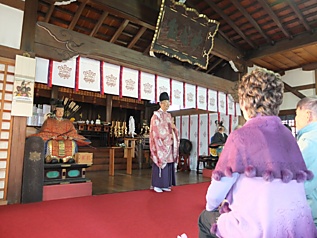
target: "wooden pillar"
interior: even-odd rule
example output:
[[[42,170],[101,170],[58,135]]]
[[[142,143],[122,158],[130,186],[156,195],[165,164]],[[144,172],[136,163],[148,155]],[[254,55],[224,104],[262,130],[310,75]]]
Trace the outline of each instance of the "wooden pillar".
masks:
[[[112,120],[112,95],[108,95],[107,93],[106,100],[106,122],[111,122]]]
[[[11,148],[20,148],[18,149],[12,149],[10,159],[10,165],[8,179],[8,190],[7,199],[9,204],[20,203],[21,199],[22,178],[23,166],[24,149],[25,145],[26,133],[26,126],[27,118],[14,116],[13,120],[12,141]],[[34,49],[35,31],[37,18],[38,0],[25,0],[25,4],[23,22],[21,45],[20,49],[24,52],[28,52],[31,56],[34,55]]]
[[[154,111],[158,110],[160,108],[159,104],[153,104],[147,103],[145,106],[145,112],[144,117],[147,121],[148,126],[150,123],[150,121]]]
[[[32,54],[34,51],[35,34],[37,18],[38,2],[38,0],[25,0],[25,4],[23,20],[22,34],[21,41],[21,45],[20,49],[27,52]]]
[[[59,99],[58,96],[58,88],[60,87],[53,85],[52,87],[51,94],[51,98],[58,99]]]
[[[140,128],[142,128],[143,121],[145,118],[145,114],[143,110],[141,111],[140,112]]]
[[[14,116],[13,119],[12,129],[13,127],[12,136],[12,140],[10,162],[9,166],[8,187],[7,200],[9,204],[20,203],[21,197],[22,180],[23,164],[24,150],[25,146],[26,132],[26,127],[27,117],[20,117]],[[20,149],[13,149],[18,148]]]

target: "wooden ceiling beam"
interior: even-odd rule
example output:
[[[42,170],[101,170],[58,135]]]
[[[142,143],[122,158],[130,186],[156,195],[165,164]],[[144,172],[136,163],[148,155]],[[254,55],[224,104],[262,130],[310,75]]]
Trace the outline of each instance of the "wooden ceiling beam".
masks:
[[[317,68],[317,62],[315,63],[313,63],[302,66],[302,70],[307,71],[316,70]]]
[[[55,8],[55,5],[51,3],[48,11],[45,16],[44,22],[47,22],[48,23],[50,19]]]
[[[292,35],[284,28],[281,22],[277,16],[273,11],[269,5],[268,4],[266,0],[258,0],[258,1],[264,9],[269,15],[275,23],[287,38],[292,39]]]
[[[143,52],[144,55],[149,55],[150,50],[151,46],[151,43]]]
[[[272,41],[263,31],[261,28],[248,12],[245,9],[237,0],[231,0],[231,1],[235,6],[247,19],[253,26],[262,36],[262,37],[266,39],[267,43],[271,43]]]
[[[81,2],[79,7],[76,12],[69,26],[68,27],[69,30],[73,30],[77,23],[86,5],[88,1],[89,0],[85,0]]]
[[[146,6],[139,0],[120,1],[116,0],[91,0],[91,2],[101,6],[109,12],[109,14],[113,14],[129,20],[147,28],[154,31],[159,13],[159,9],[150,8]],[[211,52],[213,54],[228,61],[232,60],[238,65],[244,65],[247,63],[243,60],[244,52],[233,45],[229,44],[223,39],[221,39],[216,35],[214,42],[214,46]],[[148,50],[145,50],[146,55],[147,54]]]
[[[289,92],[293,93],[293,94],[301,99],[307,96],[305,96],[305,95],[301,93],[297,90],[292,87],[286,83],[284,81],[284,88]]]
[[[287,110],[283,110],[279,111],[279,114],[277,115],[282,116],[296,115],[296,109],[289,109]]]
[[[295,4],[293,0],[287,0],[288,3],[291,7],[299,19],[301,23],[306,29],[308,31],[312,32],[312,29],[311,28],[305,19],[301,12]]]
[[[105,11],[104,11],[99,19],[97,23],[94,27],[90,34],[90,36],[94,37],[99,30],[103,23],[107,17],[109,13]]]
[[[155,30],[157,18],[159,14],[159,10],[155,10],[145,5],[139,0],[120,1],[116,0],[90,0],[90,2],[104,8],[109,13],[128,20],[135,23],[148,28],[148,29]]]
[[[87,35],[69,30],[50,24],[42,22],[38,22],[36,26],[35,45],[36,56],[60,61],[68,59],[78,55],[98,60],[102,60],[110,63],[117,64],[134,69],[140,70],[154,74],[158,74],[164,77],[172,78],[179,81],[228,93],[233,93],[234,82],[201,72],[178,65],[172,63],[168,61],[163,62],[158,58],[146,56],[142,53],[95,38],[90,37]]]
[[[220,63],[221,64],[222,61],[223,63],[223,58],[222,60],[221,58],[217,60],[216,63],[215,63],[209,68],[208,69],[206,72],[207,74],[217,67]]]
[[[129,20],[125,19],[127,20],[124,20],[113,36],[109,42],[112,43],[114,43],[118,38],[128,24],[129,22]]]
[[[251,42],[234,22],[217,6],[218,5],[214,3],[213,0],[205,0],[207,4],[225,20],[240,36],[253,48],[256,48],[256,46]]]
[[[212,54],[227,61],[233,61],[240,72],[242,70],[244,66],[248,64],[244,59],[244,53],[243,53],[236,48],[227,43],[216,35],[214,38],[214,46],[211,52],[211,54]]]
[[[9,47],[1,45],[0,46],[0,57],[8,58],[10,59],[14,59],[15,61],[16,55],[21,55],[25,52],[24,51]]]
[[[127,48],[131,49],[136,43],[140,38],[146,30],[147,28],[145,27],[141,27],[140,29],[133,39],[129,44]]]
[[[303,90],[311,89],[315,88],[315,84],[306,84],[308,85],[304,85],[293,87],[293,89],[298,91]]]
[[[224,32],[219,29],[218,28],[218,32],[221,36],[222,37],[233,46],[238,49],[238,46],[228,37],[227,36]]]
[[[273,46],[269,45],[260,48],[260,49],[249,52],[248,56],[246,56],[245,61],[259,58],[263,58],[263,57],[281,53],[299,48],[310,45],[317,44],[317,32],[316,32],[312,34],[310,33],[305,33],[293,38],[292,40],[286,40],[280,41]]]
[[[25,6],[25,2],[20,0],[1,0],[0,3],[4,5],[10,6],[10,7],[18,9],[24,11]]]

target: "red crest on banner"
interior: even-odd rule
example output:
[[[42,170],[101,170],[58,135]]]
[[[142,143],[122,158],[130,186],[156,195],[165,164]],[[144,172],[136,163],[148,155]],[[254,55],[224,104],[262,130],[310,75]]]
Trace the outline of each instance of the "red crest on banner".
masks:
[[[115,87],[118,80],[118,78],[111,74],[109,75],[107,75],[106,78],[106,85],[110,87]]]
[[[125,81],[126,83],[126,89],[130,91],[136,90],[135,89],[135,81],[131,79],[129,79]]]
[[[150,83],[146,83],[142,85],[144,85],[144,92],[147,93],[152,93],[153,91],[153,85],[150,84]]]
[[[189,102],[193,102],[194,100],[194,94],[190,93],[188,93],[187,96],[187,98]]]
[[[89,70],[88,71],[84,71],[83,74],[84,74],[84,78],[83,78],[85,82],[90,83],[94,83],[95,81],[96,72],[95,74],[93,71]]]
[[[60,78],[62,78],[67,79],[71,77],[71,74],[72,68],[68,67],[65,63],[64,65],[61,65],[57,67],[58,69],[58,74]]]

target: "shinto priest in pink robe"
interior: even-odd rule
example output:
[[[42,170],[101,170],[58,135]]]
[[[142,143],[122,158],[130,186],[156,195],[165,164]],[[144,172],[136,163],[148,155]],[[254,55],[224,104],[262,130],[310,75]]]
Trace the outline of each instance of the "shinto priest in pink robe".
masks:
[[[173,119],[170,113],[166,112],[160,109],[154,112],[154,114],[151,119],[150,128],[150,143],[151,159],[153,160],[152,177],[152,186],[162,188],[168,188],[175,184],[175,169],[174,164],[177,160],[179,154],[178,150],[180,141],[178,131],[174,126],[174,130],[172,127],[173,123]]]

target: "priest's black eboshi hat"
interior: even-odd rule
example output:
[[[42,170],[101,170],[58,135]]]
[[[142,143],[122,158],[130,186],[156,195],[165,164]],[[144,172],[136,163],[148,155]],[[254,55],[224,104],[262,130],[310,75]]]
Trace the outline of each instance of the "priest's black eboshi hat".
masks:
[[[64,105],[62,100],[58,100],[55,107],[58,108],[64,108]]]
[[[169,100],[168,101],[170,100],[169,97],[169,96],[167,92],[162,92],[159,97],[159,101],[161,102],[165,100]]]

